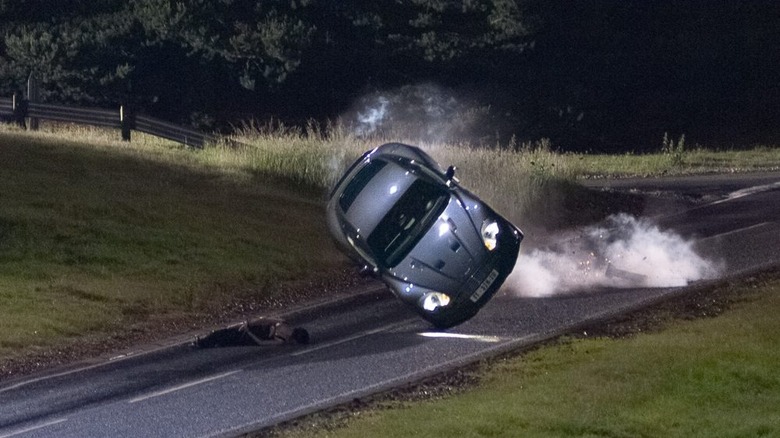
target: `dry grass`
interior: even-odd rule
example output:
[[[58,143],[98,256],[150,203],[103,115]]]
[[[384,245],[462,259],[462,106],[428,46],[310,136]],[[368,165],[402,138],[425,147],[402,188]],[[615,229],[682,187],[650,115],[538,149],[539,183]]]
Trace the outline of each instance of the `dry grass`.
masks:
[[[249,128],[232,138],[233,142],[225,142],[202,152],[201,157],[205,163],[231,173],[263,174],[292,179],[299,183],[315,187],[328,188],[334,184],[350,164],[364,152],[390,141],[403,142],[419,146],[428,152],[444,167],[451,164],[457,166],[460,182],[495,207],[502,213],[518,223],[532,220],[532,212],[560,207],[560,202],[554,202],[555,195],[562,184],[572,181],[574,176],[565,156],[552,152],[546,140],[526,145],[519,151],[492,149],[437,143],[422,143],[408,139],[372,137],[360,138],[333,127],[324,132],[314,127],[302,130],[278,127]]]

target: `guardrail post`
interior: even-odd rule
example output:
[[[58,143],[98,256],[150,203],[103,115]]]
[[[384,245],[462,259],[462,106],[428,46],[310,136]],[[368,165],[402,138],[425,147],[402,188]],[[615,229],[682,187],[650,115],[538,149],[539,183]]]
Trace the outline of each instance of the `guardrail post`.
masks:
[[[27,103],[39,103],[39,88],[37,79],[34,72],[31,72],[28,78],[27,97]],[[35,117],[29,117],[29,122],[28,129],[33,131],[38,130],[39,126],[39,119]],[[25,112],[27,112],[27,108],[25,108]]]
[[[16,123],[21,127],[26,129],[25,119],[27,115],[27,101],[21,98],[19,94],[15,92],[13,95],[12,102],[13,117]]]
[[[120,108],[120,113],[121,133],[123,141],[131,141],[131,131],[135,126],[134,116],[128,106],[122,105]]]

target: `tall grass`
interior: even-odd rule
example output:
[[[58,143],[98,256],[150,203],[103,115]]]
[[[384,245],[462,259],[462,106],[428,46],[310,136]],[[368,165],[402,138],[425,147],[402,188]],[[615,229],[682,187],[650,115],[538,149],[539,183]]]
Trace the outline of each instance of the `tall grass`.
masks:
[[[336,127],[332,127],[326,131],[313,123],[305,128],[286,127],[282,124],[272,124],[266,125],[246,124],[238,129],[236,134],[215,145],[204,149],[198,156],[202,163],[235,174],[256,175],[261,174],[291,180],[304,185],[325,190],[333,185],[347,166],[365,151],[377,146],[374,142],[356,137],[343,132]]]
[[[563,155],[553,152],[548,140],[544,139],[539,141],[525,144],[518,150],[504,149],[473,148],[457,146],[431,145],[430,152],[442,165],[453,164],[459,169],[457,174],[463,186],[470,189],[501,213],[519,225],[542,222],[547,218],[560,213],[564,200],[570,193],[574,176],[568,162]]]
[[[245,127],[230,140],[206,149],[199,156],[206,163],[232,173],[263,174],[292,179],[297,182],[324,189],[332,187],[348,166],[364,152],[387,142],[396,141],[420,146],[435,158],[442,166],[455,165],[459,170],[457,174],[463,186],[471,190],[516,222],[526,221],[542,212],[560,207],[555,198],[561,197],[559,188],[574,178],[565,156],[553,152],[547,140],[522,145],[519,151],[503,149],[475,148],[468,145],[456,145],[377,136],[365,138],[355,136],[337,126],[322,130],[315,125],[300,130],[281,126],[250,126]]]

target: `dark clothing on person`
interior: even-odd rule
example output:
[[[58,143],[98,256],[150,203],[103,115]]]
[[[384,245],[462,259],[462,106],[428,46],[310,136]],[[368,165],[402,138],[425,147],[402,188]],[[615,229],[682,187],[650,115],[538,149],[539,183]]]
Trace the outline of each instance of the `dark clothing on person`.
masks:
[[[309,342],[309,334],[305,329],[292,327],[283,320],[268,318],[261,318],[253,321],[246,321],[240,324],[213,331],[208,335],[202,338],[196,338],[194,344],[198,347],[208,348],[213,347],[264,345],[274,341],[281,343],[294,343],[305,344]]]

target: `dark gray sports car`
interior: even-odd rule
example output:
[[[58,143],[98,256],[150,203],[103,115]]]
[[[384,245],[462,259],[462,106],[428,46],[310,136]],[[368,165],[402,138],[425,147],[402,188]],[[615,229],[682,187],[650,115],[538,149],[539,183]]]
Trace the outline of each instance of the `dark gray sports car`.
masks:
[[[327,220],[330,231],[341,248],[362,266],[364,271],[380,278],[400,299],[414,307],[421,316],[440,328],[450,327],[470,319],[495,293],[514,267],[523,235],[519,229],[494,211],[474,195],[459,185],[451,165],[445,173],[428,154],[416,147],[398,143],[389,143],[367,152],[351,166],[332,191],[327,208]]]

